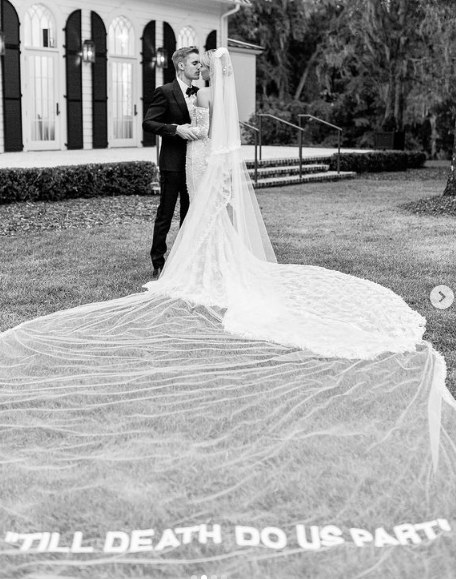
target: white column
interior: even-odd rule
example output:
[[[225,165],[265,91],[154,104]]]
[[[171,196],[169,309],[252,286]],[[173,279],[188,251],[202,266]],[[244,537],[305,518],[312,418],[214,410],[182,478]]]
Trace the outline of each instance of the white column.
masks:
[[[159,20],[156,20],[156,26],[155,24],[156,32],[156,38],[155,43],[156,50],[161,47],[163,47],[164,40],[163,33],[163,21]],[[156,87],[163,85],[163,69],[156,66]]]
[[[81,61],[82,71],[82,99],[83,121],[83,149],[93,149],[93,120],[92,113],[93,109],[92,100],[92,65]],[[81,17],[82,43],[85,40],[91,39],[91,26],[90,9],[82,9]]]
[[[0,152],[4,152],[4,123],[3,102],[3,67],[0,67]]]

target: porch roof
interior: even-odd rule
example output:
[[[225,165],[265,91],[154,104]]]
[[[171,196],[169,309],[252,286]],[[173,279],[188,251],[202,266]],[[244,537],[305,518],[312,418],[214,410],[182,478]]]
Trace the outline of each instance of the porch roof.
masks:
[[[259,54],[266,49],[262,46],[242,41],[237,39],[229,38],[228,39],[228,47],[232,47],[239,48],[251,51],[257,51],[255,52]]]

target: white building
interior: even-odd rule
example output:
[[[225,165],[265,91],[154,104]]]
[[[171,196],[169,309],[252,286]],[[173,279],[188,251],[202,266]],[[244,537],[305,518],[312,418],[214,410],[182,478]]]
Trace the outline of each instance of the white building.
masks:
[[[102,0],[0,0],[0,44],[4,45],[1,70],[0,95],[0,152],[149,146],[154,144],[154,136],[142,132],[141,123],[155,87],[174,78],[174,68],[170,59],[174,50],[182,46],[196,45],[203,50],[227,44],[227,24],[229,13],[242,7],[249,0],[132,0],[124,1]],[[255,108],[255,55],[259,53],[252,46],[230,43],[234,66],[239,76],[238,91],[242,120],[246,120]],[[90,62],[91,52],[95,52],[95,63]]]

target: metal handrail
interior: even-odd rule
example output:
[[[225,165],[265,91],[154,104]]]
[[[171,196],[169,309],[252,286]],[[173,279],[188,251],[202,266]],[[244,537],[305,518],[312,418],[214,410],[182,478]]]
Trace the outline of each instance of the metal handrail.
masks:
[[[258,182],[258,142],[259,134],[260,132],[258,128],[248,123],[243,121],[239,121],[239,124],[249,129],[250,130],[254,131],[255,146],[254,171],[254,180],[256,186]]]
[[[259,140],[260,162],[262,159],[262,117],[268,117],[281,123],[293,127],[299,131],[299,173],[300,181],[302,178],[302,168],[303,164],[302,155],[302,134],[304,130],[301,126],[291,123],[280,118],[274,115],[267,113],[257,113],[257,117],[259,117]]]
[[[333,128],[341,132],[344,130],[340,127],[330,123],[324,120],[309,114],[299,114],[298,116],[299,118],[306,117],[317,121]]]
[[[309,120],[314,120],[330,127],[338,131],[338,143],[337,166],[337,173],[340,174],[340,160],[341,142],[342,128],[321,119],[310,114],[298,114],[299,121],[299,125],[301,128],[301,118],[309,118]]]

